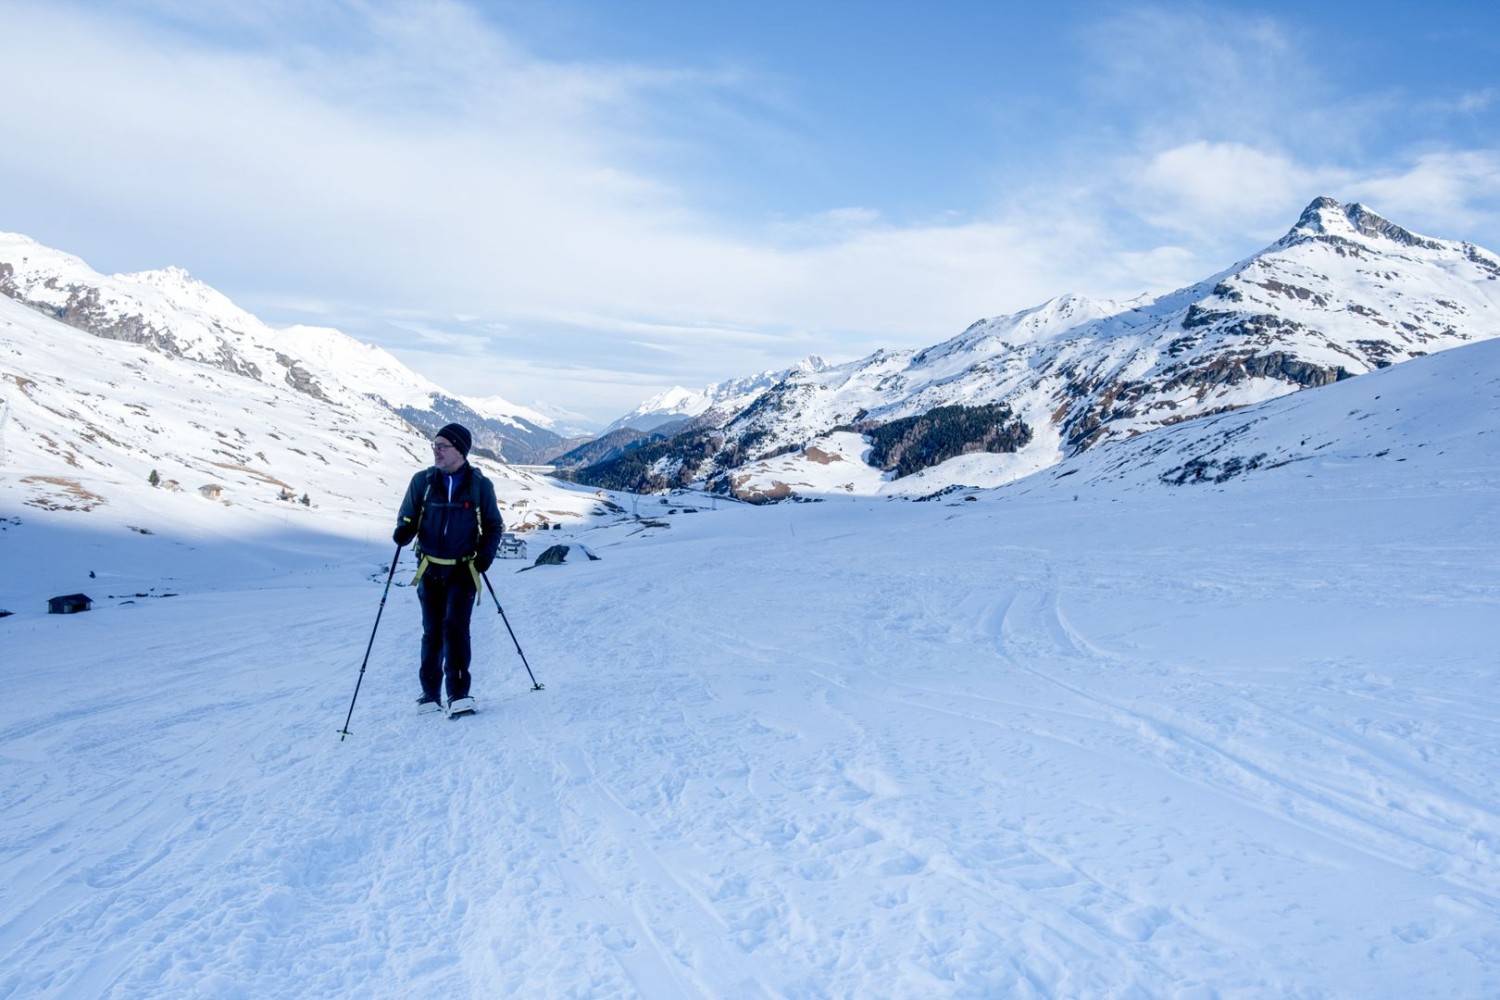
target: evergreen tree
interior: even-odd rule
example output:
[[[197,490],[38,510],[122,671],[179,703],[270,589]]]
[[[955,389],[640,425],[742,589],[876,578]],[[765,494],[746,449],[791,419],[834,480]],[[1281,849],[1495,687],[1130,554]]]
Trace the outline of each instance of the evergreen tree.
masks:
[[[882,425],[859,425],[871,445],[870,463],[899,478],[938,464],[957,455],[972,452],[1015,452],[1030,442],[1032,430],[1001,403],[970,407],[954,405],[935,408],[920,415],[898,419]]]

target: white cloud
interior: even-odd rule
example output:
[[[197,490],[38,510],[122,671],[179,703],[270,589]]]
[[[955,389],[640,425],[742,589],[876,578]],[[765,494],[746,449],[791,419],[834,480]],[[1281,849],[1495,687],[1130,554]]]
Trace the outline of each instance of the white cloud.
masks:
[[[1492,227],[1500,222],[1500,148],[1429,153],[1420,156],[1409,166],[1399,171],[1379,173],[1355,183],[1356,196],[1378,211],[1408,227],[1451,238],[1485,223]]]
[[[1464,93],[1460,97],[1457,103],[1457,109],[1463,114],[1478,114],[1488,111],[1500,97],[1500,90],[1493,88],[1486,88],[1481,90]]]
[[[1133,179],[1132,199],[1143,218],[1161,228],[1183,232],[1258,232],[1272,219],[1275,226],[1286,229],[1288,212],[1326,191],[1339,189],[1349,180],[1346,171],[1308,167],[1279,152],[1268,152],[1238,143],[1213,143],[1200,140],[1160,151],[1151,157]]]
[[[1124,116],[1127,140],[1155,147],[1198,137],[1212,143],[1239,141],[1255,146],[1286,143],[1311,133],[1327,144],[1336,132],[1323,115],[1325,86],[1316,71],[1316,64],[1276,19],[1219,6],[1196,5],[1132,6],[1083,29],[1089,56],[1081,83],[1092,99]]]

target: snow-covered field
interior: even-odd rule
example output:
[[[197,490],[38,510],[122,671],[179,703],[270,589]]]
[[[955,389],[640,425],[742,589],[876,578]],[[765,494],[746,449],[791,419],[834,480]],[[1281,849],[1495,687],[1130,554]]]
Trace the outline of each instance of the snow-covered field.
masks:
[[[1155,470],[1107,474],[1113,449],[1001,489],[912,504],[835,496],[823,503],[678,512],[643,500],[653,522],[607,521],[554,536],[583,540],[601,560],[490,575],[543,691],[535,692],[492,602],[475,617],[477,717],[414,716],[418,613],[412,588],[392,586],[346,741],[339,738],[393,554],[378,510],[367,534],[197,538],[83,531],[81,514],[3,509],[0,656],[7,691],[0,712],[0,997],[1483,997],[1500,995],[1500,392],[1500,350],[1485,342],[1236,414],[1235,448],[1297,458],[1217,485],[1164,486]],[[48,617],[27,566],[98,564],[92,613]],[[173,558],[148,573],[141,545]]]

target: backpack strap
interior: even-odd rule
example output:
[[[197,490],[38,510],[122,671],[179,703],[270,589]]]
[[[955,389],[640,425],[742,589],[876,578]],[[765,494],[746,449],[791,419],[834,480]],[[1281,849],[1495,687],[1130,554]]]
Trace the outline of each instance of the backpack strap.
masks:
[[[469,480],[470,494],[476,521],[476,541],[483,539],[486,529],[483,517],[483,508],[480,485],[480,475],[477,469],[470,465]]]
[[[437,477],[438,471],[435,467],[428,470],[426,476],[426,482],[422,497],[416,511],[416,521],[420,525],[425,508],[433,489]]]

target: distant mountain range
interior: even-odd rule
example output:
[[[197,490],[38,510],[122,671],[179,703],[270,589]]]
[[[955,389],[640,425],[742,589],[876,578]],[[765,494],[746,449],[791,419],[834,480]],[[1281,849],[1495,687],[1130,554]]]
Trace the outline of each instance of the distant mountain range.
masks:
[[[0,233],[0,319],[21,362],[5,366],[0,403],[0,459],[8,420],[34,434],[34,444],[71,467],[116,462],[94,446],[115,437],[114,421],[151,428],[154,403],[131,395],[129,409],[87,401],[138,379],[203,402],[205,393],[276,423],[261,406],[297,409],[296,427],[325,439],[318,463],[362,467],[395,444],[402,454],[383,479],[425,458],[421,440],[454,419],[474,430],[477,457],[523,464],[553,464],[577,484],[641,492],[691,486],[757,502],[840,493],[923,497],[961,486],[996,487],[1111,442],[1340,380],[1500,333],[1500,257],[1474,245],[1419,236],[1358,205],[1321,198],[1310,204],[1287,234],[1261,252],[1203,281],[1164,296],[1106,303],[1068,295],[1012,315],[982,320],[945,342],[918,350],[884,351],[838,366],[812,356],[788,368],[654,396],[594,437],[564,436],[567,428],[541,413],[503,400],[460,398],[412,372],[387,352],[330,329],[300,326],[276,331],[178,268],[109,277],[23,236]],[[300,494],[300,479],[264,468],[279,439],[184,416],[189,437],[214,429],[192,464],[199,470],[251,469]],[[63,361],[49,375],[27,364],[39,346],[63,342],[55,324],[130,348],[90,374],[91,390],[70,384]],[[168,451],[124,435],[119,448],[164,458]],[[151,358],[187,364],[156,373]],[[298,469],[305,461],[293,447],[283,461]],[[365,442],[344,456],[344,441]]]
[[[691,390],[678,386],[651,398],[609,425],[600,433],[551,458],[551,462],[560,469],[569,470],[609,462],[644,445],[662,441],[682,432],[701,427],[716,427],[740,412],[768,390],[795,375],[825,370],[828,366],[818,356],[809,356],[791,367],[711,384],[699,390]]]
[[[658,431],[668,428],[679,430],[694,422],[713,424],[722,422],[739,413],[767,390],[793,376],[824,371],[829,367],[820,357],[810,356],[788,368],[714,383],[695,391],[678,386],[649,399],[635,409],[608,425],[601,433],[602,437],[621,430]]]
[[[842,489],[921,496],[955,485],[993,486],[1029,475],[1101,444],[1351,377],[1429,353],[1500,335],[1500,257],[1473,244],[1421,237],[1358,205],[1321,197],[1310,204],[1288,233],[1263,251],[1195,285],[1155,298],[1100,303],[1069,294],[1020,313],[979,321],[952,339],[917,351],[881,351],[851,364],[804,366],[766,387],[726,420],[697,421],[570,473],[581,482],[642,491],[692,485],[755,501],[793,498],[822,488],[830,462],[854,471]],[[874,482],[857,468],[873,463],[881,473]]]
[[[481,400],[456,397],[411,371],[383,349],[358,342],[337,330],[303,326],[275,330],[184,270],[174,268],[111,276],[99,275],[78,258],[45,247],[21,235],[0,233],[0,295],[93,336],[141,345],[156,353],[200,362],[268,384],[285,385],[316,400],[328,401],[352,390],[368,395],[426,436],[454,420],[472,429],[478,454],[518,464],[544,460],[569,445],[569,438],[548,426],[555,422],[538,412],[494,397]]]

